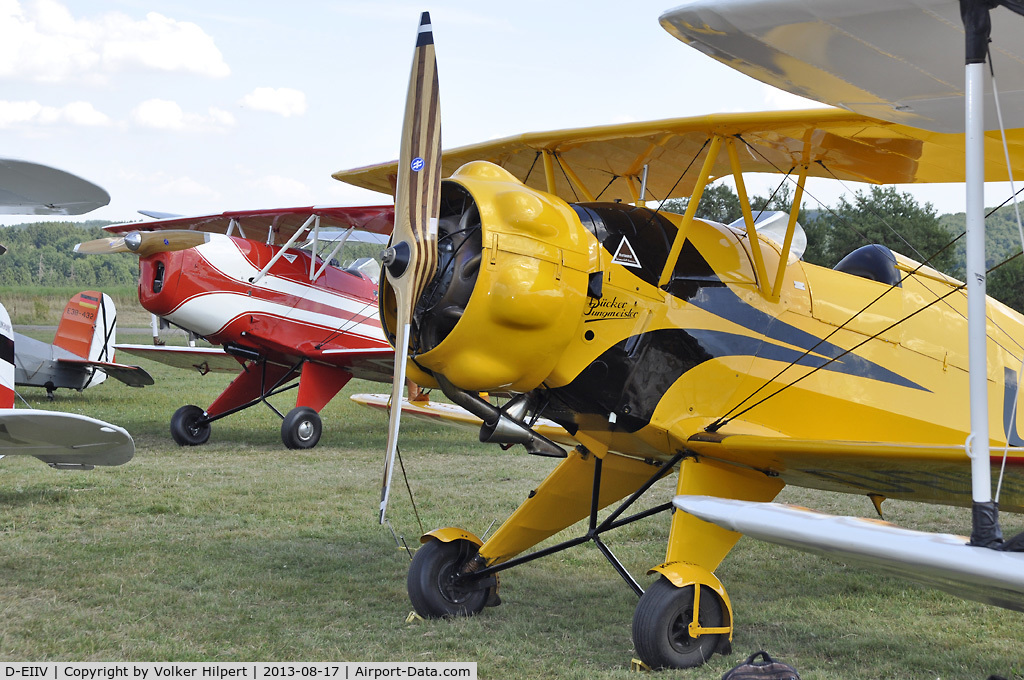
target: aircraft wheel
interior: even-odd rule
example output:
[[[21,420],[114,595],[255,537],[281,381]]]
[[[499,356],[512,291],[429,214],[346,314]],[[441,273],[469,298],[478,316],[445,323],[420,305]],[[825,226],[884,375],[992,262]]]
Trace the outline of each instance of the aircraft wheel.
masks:
[[[208,442],[211,430],[209,422],[201,422],[206,416],[205,410],[193,405],[187,405],[178,409],[173,415],[170,422],[170,430],[172,438],[180,446],[196,446]]]
[[[314,409],[307,407],[296,407],[287,414],[282,424],[281,431],[282,440],[288,449],[308,449],[314,447],[318,442],[322,433],[322,424],[320,416]]]
[[[688,668],[700,666],[707,661],[718,648],[722,634],[705,634],[695,638],[690,635],[689,626],[693,619],[694,586],[676,587],[666,577],[660,577],[642,596],[635,611],[632,627],[633,642],[639,657],[651,668]],[[725,625],[721,603],[714,591],[706,586],[701,586],[698,621],[702,627],[720,627]]]
[[[425,618],[448,618],[458,616],[472,616],[483,610],[488,600],[490,589],[474,589],[462,587],[454,582],[454,578],[462,566],[476,555],[479,546],[468,540],[445,541],[431,540],[415,552],[407,577],[407,590],[415,611]]]

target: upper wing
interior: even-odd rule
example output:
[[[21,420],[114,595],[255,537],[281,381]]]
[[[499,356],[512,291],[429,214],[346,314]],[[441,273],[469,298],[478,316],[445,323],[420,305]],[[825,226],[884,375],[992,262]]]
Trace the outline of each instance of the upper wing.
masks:
[[[114,346],[118,352],[123,352],[155,361],[178,368],[193,369],[197,370],[204,375],[210,372],[219,372],[236,374],[242,369],[239,361],[218,347],[203,348],[191,347],[159,346],[126,344],[118,344]]]
[[[189,347],[118,344],[114,347],[119,351],[153,360],[173,367],[198,370],[203,375],[210,372],[238,373],[242,366],[239,360],[228,354],[221,347]],[[354,377],[390,383],[393,373],[394,351],[390,347],[369,349],[325,349],[311,359],[348,370]]]
[[[287,242],[298,229],[318,218],[320,229],[346,229],[350,227],[378,234],[390,234],[394,221],[393,205],[344,207],[338,206],[318,206],[265,210],[235,211],[209,215],[182,217],[171,217],[147,222],[110,225],[104,229],[114,233],[125,233],[134,231],[187,230],[215,233],[229,233],[259,241],[282,245]]]
[[[54,467],[70,469],[90,469],[96,465],[119,465],[131,460],[135,451],[134,443],[128,432],[118,426],[77,414],[28,409],[0,409],[0,455],[31,455]]]
[[[768,474],[781,477],[787,484],[843,492],[970,507],[971,503],[971,480],[969,459],[963,446],[924,445],[887,442],[864,442],[797,439],[751,435],[728,435],[701,433],[689,438],[685,446],[696,454],[764,471]],[[1011,447],[1007,452],[1005,471],[999,501],[1001,509],[1013,512],[1024,512],[1024,449]],[[993,479],[998,479],[1002,461],[1002,450],[992,447]]]
[[[743,172],[785,173],[800,165],[809,164],[809,175],[884,184],[962,182],[964,177],[964,134],[937,134],[832,108],[806,111],[726,114],[526,134],[446,151],[443,155],[443,171],[447,177],[466,162],[482,159],[498,164],[532,188],[549,191],[544,164],[551,161],[554,192],[566,201],[636,201],[645,164],[649,169],[647,180],[648,198],[656,200],[690,195],[698,175],[705,145],[712,135],[738,136],[749,146],[740,148],[739,160]],[[398,165],[393,162],[334,173],[335,179],[383,193],[392,193]],[[1006,178],[1007,172],[1002,161],[991,160],[986,167],[986,176],[993,181]],[[1003,159],[998,133],[988,138],[986,158]],[[733,174],[726,154],[720,154],[711,176],[718,177]],[[1024,129],[1007,133],[1015,151],[1024,146]]]
[[[110,200],[109,194],[102,188],[73,174],[42,164],[0,157],[0,213],[6,214],[75,215],[86,213],[108,204]]]
[[[783,90],[871,116],[947,133],[964,129],[964,33],[959,3],[952,0],[886,0],[882,2],[838,2],[831,0],[691,0],[661,16],[662,26],[680,40],[733,68]],[[1018,67],[1024,59],[1024,44],[1019,40],[1023,21],[1004,8],[993,9],[991,53],[998,79],[1006,126],[1024,127],[1024,70]],[[986,122],[987,129],[997,129],[994,112]]]
[[[58,358],[58,363],[78,366],[95,368],[131,387],[141,387],[154,384],[154,380],[150,374],[139,366],[127,365],[118,363],[80,359]]]
[[[801,508],[771,503],[758,503],[702,496],[677,496],[673,502],[676,507],[708,522],[759,539],[890,572],[928,586],[938,588],[958,596],[1024,612],[1024,553],[998,551],[988,548],[967,545],[966,537],[915,531],[878,521],[851,517],[838,517]]]

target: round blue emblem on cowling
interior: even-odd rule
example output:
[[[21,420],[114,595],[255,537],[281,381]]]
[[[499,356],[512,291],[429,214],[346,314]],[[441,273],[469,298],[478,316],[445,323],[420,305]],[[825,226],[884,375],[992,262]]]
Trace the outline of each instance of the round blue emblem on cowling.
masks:
[[[425,164],[423,159],[419,157],[415,157],[411,162],[410,166],[412,171],[417,172],[421,171]]]

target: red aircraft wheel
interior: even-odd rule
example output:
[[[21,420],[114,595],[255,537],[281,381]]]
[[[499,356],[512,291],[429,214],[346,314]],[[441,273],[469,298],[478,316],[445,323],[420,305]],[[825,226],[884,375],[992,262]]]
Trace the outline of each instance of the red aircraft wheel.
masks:
[[[172,416],[170,423],[171,436],[179,446],[194,446],[203,444],[208,441],[211,430],[209,422],[202,422],[206,415],[205,410],[193,405],[187,405],[178,409]]]
[[[322,422],[318,414],[314,409],[307,407],[296,407],[289,412],[284,419],[281,430],[282,441],[288,449],[308,449],[314,447],[318,442],[322,433]]]
[[[448,618],[458,616],[472,616],[482,611],[488,601],[489,589],[466,588],[456,583],[454,579],[460,568],[476,555],[479,546],[467,540],[458,540],[447,542],[435,539],[430,541],[418,549],[414,555],[407,577],[407,588],[410,599],[417,613],[426,618]]]
[[[694,586],[677,587],[664,577],[660,577],[642,596],[635,611],[632,628],[633,641],[639,657],[651,668],[689,668],[699,666],[706,662],[718,648],[722,634],[706,634],[695,638],[690,635],[688,628],[693,619]],[[709,587],[701,586],[698,622],[703,627],[720,627],[725,625],[721,604],[716,594]]]

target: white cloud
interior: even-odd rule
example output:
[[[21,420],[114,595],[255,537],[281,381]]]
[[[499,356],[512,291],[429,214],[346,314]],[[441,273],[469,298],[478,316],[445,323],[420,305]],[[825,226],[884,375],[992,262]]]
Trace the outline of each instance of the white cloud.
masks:
[[[166,180],[161,183],[156,187],[156,191],[161,194],[177,197],[198,198],[205,199],[218,200],[222,197],[220,193],[206,185],[194,180],[189,177],[185,176]]]
[[[241,99],[239,103],[243,106],[257,110],[275,113],[284,117],[305,114],[307,107],[305,92],[290,88],[257,87]]]
[[[187,113],[174,101],[159,99],[149,99],[141,103],[132,110],[130,115],[133,122],[140,127],[164,130],[187,131],[222,131],[235,125],[235,119],[233,115],[223,110],[211,107],[206,114]]]
[[[155,12],[149,12],[143,20],[136,20],[122,13],[108,12],[96,18],[75,18],[66,7],[55,0],[39,0],[23,3],[18,0],[4,0],[0,5],[0,77],[46,82],[62,82],[85,79],[102,81],[109,73],[127,70],[181,71],[216,78],[228,76],[230,71],[213,39],[194,23],[175,20]]]
[[[65,105],[62,109],[64,119],[69,122],[75,125],[86,126],[106,126],[111,124],[111,119],[105,114],[95,109],[90,102],[76,101]]]
[[[0,101],[0,128],[8,128],[19,125],[27,125],[34,126],[67,123],[78,126],[106,126],[111,124],[110,118],[105,114],[95,109],[91,103],[80,101],[73,102],[61,107],[45,106],[36,101]]]
[[[306,183],[291,178],[278,175],[269,175],[254,180],[249,183],[260,196],[272,198],[288,204],[297,205],[307,203],[313,203],[313,193]]]

